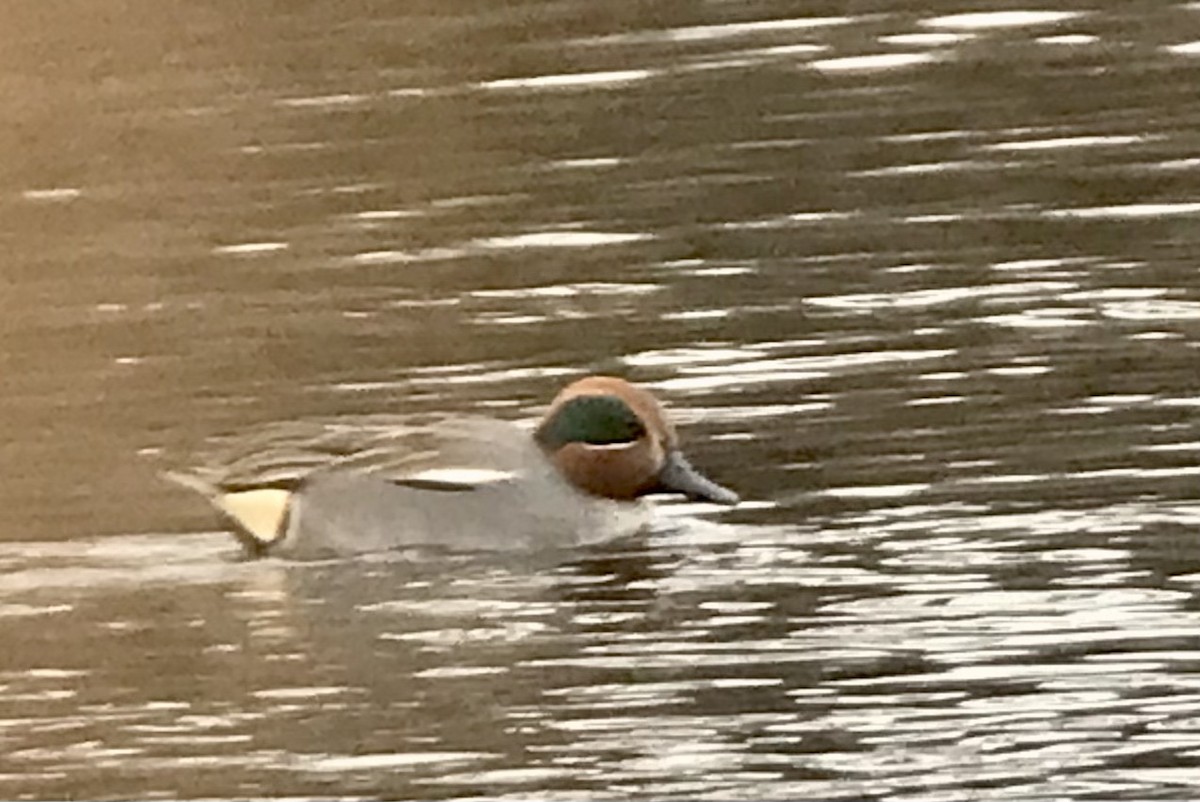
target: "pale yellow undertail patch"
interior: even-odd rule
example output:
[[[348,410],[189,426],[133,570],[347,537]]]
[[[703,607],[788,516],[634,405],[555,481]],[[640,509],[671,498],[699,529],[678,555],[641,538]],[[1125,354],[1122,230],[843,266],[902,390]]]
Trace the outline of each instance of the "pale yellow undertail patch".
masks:
[[[263,545],[269,545],[284,535],[283,531],[292,495],[288,490],[269,488],[243,491],[221,495],[213,498],[213,503],[230,517],[244,532]]]
[[[241,533],[263,546],[272,544],[283,536],[292,497],[291,491],[279,488],[264,488],[226,493],[212,487],[198,477],[169,471],[165,477],[179,485],[197,491],[206,497],[212,505],[225,514]]]

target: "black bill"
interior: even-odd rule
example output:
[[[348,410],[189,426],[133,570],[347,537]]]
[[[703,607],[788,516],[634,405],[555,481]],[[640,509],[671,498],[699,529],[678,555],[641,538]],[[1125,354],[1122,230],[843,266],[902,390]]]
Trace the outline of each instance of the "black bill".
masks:
[[[672,451],[667,456],[666,462],[658,477],[659,483],[657,491],[680,493],[693,501],[709,501],[721,504],[734,505],[740,501],[738,494],[709,480],[697,471],[679,451]]]

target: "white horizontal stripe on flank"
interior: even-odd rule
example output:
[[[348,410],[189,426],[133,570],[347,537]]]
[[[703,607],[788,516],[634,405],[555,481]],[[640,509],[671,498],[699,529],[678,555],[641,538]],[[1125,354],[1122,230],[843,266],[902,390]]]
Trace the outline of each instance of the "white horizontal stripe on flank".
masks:
[[[513,473],[497,470],[473,468],[440,468],[424,471],[405,478],[412,480],[471,485],[485,484],[503,481],[513,477]]]

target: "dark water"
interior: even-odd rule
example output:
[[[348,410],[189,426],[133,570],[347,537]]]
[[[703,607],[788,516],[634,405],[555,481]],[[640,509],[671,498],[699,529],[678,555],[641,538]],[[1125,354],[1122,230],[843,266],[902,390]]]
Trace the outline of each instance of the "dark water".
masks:
[[[1200,790],[1200,505],[1196,500],[1200,366],[1200,5],[1154,0],[973,8],[942,2],[387,3],[58,2],[6,7],[0,31],[0,305],[0,798],[122,797],[1035,799],[1194,798]],[[301,416],[448,409],[527,417],[569,377],[614,371],[654,387],[675,411],[694,461],[753,501],[718,515],[676,504],[661,532],[586,552],[501,558],[394,555],[350,563],[240,562],[202,503],[156,478],[161,467],[210,434]]]

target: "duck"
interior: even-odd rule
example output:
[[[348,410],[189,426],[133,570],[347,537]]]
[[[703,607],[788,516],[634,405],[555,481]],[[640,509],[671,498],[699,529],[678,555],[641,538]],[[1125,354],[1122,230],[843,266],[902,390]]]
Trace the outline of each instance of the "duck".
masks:
[[[578,547],[630,535],[651,525],[654,511],[643,498],[658,493],[678,493],[691,500],[736,506],[739,494],[704,477],[683,455],[676,430],[660,402],[647,390],[618,377],[593,375],[571,382],[558,393],[536,426],[479,417],[408,418],[384,416],[277,424],[196,468],[165,472],[164,478],[201,494],[214,507],[250,557],[274,555],[295,559],[339,557],[414,547],[430,547],[455,551],[502,551]]]

